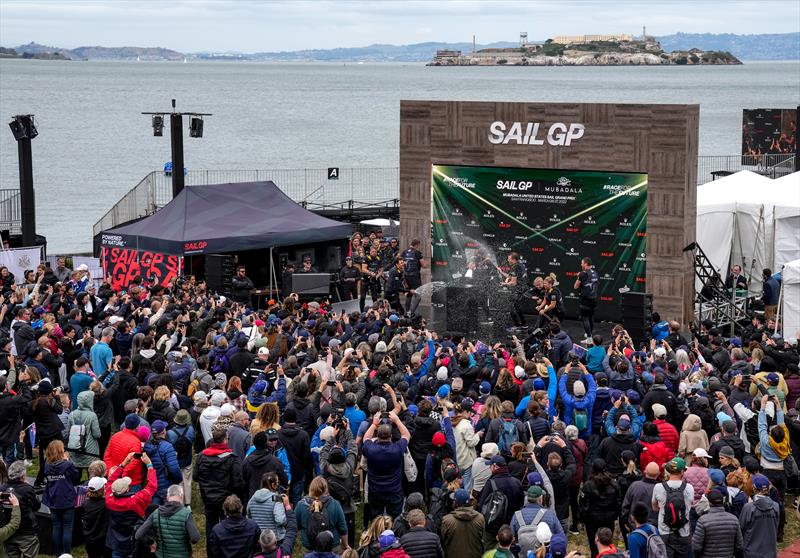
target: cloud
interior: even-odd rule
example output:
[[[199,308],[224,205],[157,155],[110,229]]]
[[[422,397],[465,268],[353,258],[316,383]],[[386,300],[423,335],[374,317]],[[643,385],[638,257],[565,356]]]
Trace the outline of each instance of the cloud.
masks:
[[[364,1],[298,0],[293,2],[237,0],[107,1],[65,0],[56,2],[39,0],[3,0],[0,4],[0,36],[5,47],[32,41],[70,48],[85,45],[126,46],[160,46],[185,51],[216,50],[261,51],[360,46],[375,43],[403,44],[425,40],[448,41],[470,41],[474,33],[479,42],[516,41],[520,31],[526,31],[532,41],[558,34],[605,33],[638,33],[645,24],[649,34],[660,35],[681,32],[775,33],[797,31],[800,18],[800,2],[708,1],[704,2],[620,0],[614,3],[575,0],[522,2],[502,0],[492,1]]]

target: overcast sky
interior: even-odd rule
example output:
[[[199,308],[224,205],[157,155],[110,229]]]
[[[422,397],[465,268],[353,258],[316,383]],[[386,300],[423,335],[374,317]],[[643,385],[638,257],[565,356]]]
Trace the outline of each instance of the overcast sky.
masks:
[[[642,25],[646,25],[648,34],[661,35],[682,32],[780,33],[800,31],[800,4],[797,0],[705,1],[655,0],[618,0],[482,1],[333,1],[167,0],[48,0],[0,0],[0,46],[15,46],[32,41],[67,48],[91,45],[114,46],[158,46],[186,52],[231,50],[246,52],[361,46],[377,43],[405,44],[432,41],[470,41],[475,33],[479,43],[517,40],[520,31],[527,31],[530,41],[560,34],[611,33],[641,34]]]

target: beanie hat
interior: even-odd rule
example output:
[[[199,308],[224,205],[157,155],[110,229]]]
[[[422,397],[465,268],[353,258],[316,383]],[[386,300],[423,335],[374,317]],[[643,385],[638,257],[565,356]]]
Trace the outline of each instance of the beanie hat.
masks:
[[[525,378],[527,375],[523,367],[522,367],[518,365],[514,367],[514,372],[515,376],[519,379]]]
[[[444,434],[440,431],[434,434],[432,438],[432,445],[436,447],[443,447],[446,443],[446,438]]]
[[[497,444],[492,442],[487,442],[482,445],[481,450],[481,457],[485,459],[490,459],[495,456],[499,454],[499,448]]]
[[[545,545],[550,543],[552,535],[552,533],[549,527],[546,522],[542,521],[537,525],[536,531],[536,538],[540,543]]]
[[[626,431],[630,429],[631,423],[630,419],[626,417],[628,416],[626,415],[622,415],[624,416],[620,417],[617,423],[617,430],[621,430]]]
[[[533,389],[536,391],[540,391],[545,390],[545,385],[544,381],[540,378],[536,378],[533,382]]]
[[[437,371],[436,375],[436,379],[439,381],[443,381],[447,380],[448,376],[448,370],[445,366],[441,366]]]
[[[379,542],[381,550],[382,549],[388,548],[397,542],[397,539],[393,531],[389,529],[382,531],[379,537]]]
[[[375,352],[386,352],[387,350],[387,346],[385,342],[383,341],[378,341],[375,347]]]
[[[131,413],[126,416],[124,422],[125,428],[131,430],[135,430],[139,426],[140,422],[139,416],[135,414]]]
[[[719,456],[723,457],[723,456],[731,459],[735,458],[735,452],[733,448],[727,445],[725,445],[720,448],[719,452]]]
[[[481,393],[483,394],[487,394],[491,392],[491,384],[487,381],[483,380],[485,381],[482,381],[479,388]]]
[[[445,398],[449,396],[450,392],[450,386],[447,384],[443,384],[439,389],[436,395],[440,398]]]
[[[582,397],[586,395],[586,389],[582,381],[576,381],[573,386],[573,392],[574,396],[578,397]]]
[[[652,410],[655,418],[663,418],[667,416],[667,410],[665,406],[658,403],[652,404]]]

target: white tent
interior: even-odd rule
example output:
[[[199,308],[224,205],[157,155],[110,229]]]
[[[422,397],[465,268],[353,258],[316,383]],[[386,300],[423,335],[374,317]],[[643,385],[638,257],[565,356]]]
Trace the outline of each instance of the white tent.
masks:
[[[782,278],[782,305],[781,314],[783,322],[783,335],[785,339],[794,339],[796,332],[800,330],[800,259],[786,263],[783,269]]]
[[[699,186],[697,196],[697,221],[696,240],[724,279],[727,275],[729,267],[736,264],[741,265],[745,275],[750,279],[750,291],[755,294],[761,291],[761,268],[770,267],[776,272],[788,261],[800,256],[798,245],[800,214],[800,174],[796,173],[777,180],[773,180],[749,171],[742,171],[718,180]]]

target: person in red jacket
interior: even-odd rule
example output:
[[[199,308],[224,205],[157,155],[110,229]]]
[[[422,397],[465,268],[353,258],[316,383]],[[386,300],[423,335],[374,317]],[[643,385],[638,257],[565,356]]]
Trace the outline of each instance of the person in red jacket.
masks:
[[[105,497],[109,523],[106,539],[106,546],[112,550],[112,555],[116,558],[130,558],[134,553],[133,536],[138,523],[144,519],[147,508],[150,504],[158,488],[157,475],[147,454],[142,454],[140,459],[135,458],[133,451],[122,460],[119,466],[113,469],[105,486]],[[134,493],[132,491],[132,479],[122,474],[131,463],[140,468],[143,463],[147,471],[147,482],[144,488]]]
[[[667,421],[667,410],[665,406],[655,402],[652,407],[654,418],[653,422],[658,429],[660,439],[671,453],[670,459],[677,453],[680,439],[679,434],[675,427]]]
[[[142,443],[136,431],[140,423],[138,415],[130,414],[125,417],[124,429],[112,435],[104,455],[104,459],[108,472],[120,465],[133,453],[142,453]],[[143,472],[142,461],[135,459],[127,461],[124,467],[124,476],[130,478],[133,491],[139,490],[143,480]]]
[[[643,426],[642,434],[639,441],[643,445],[643,449],[640,455],[640,466],[643,470],[650,462],[656,463],[662,471],[663,465],[674,457],[674,452],[670,450],[660,438],[658,428],[654,423],[646,422]]]

